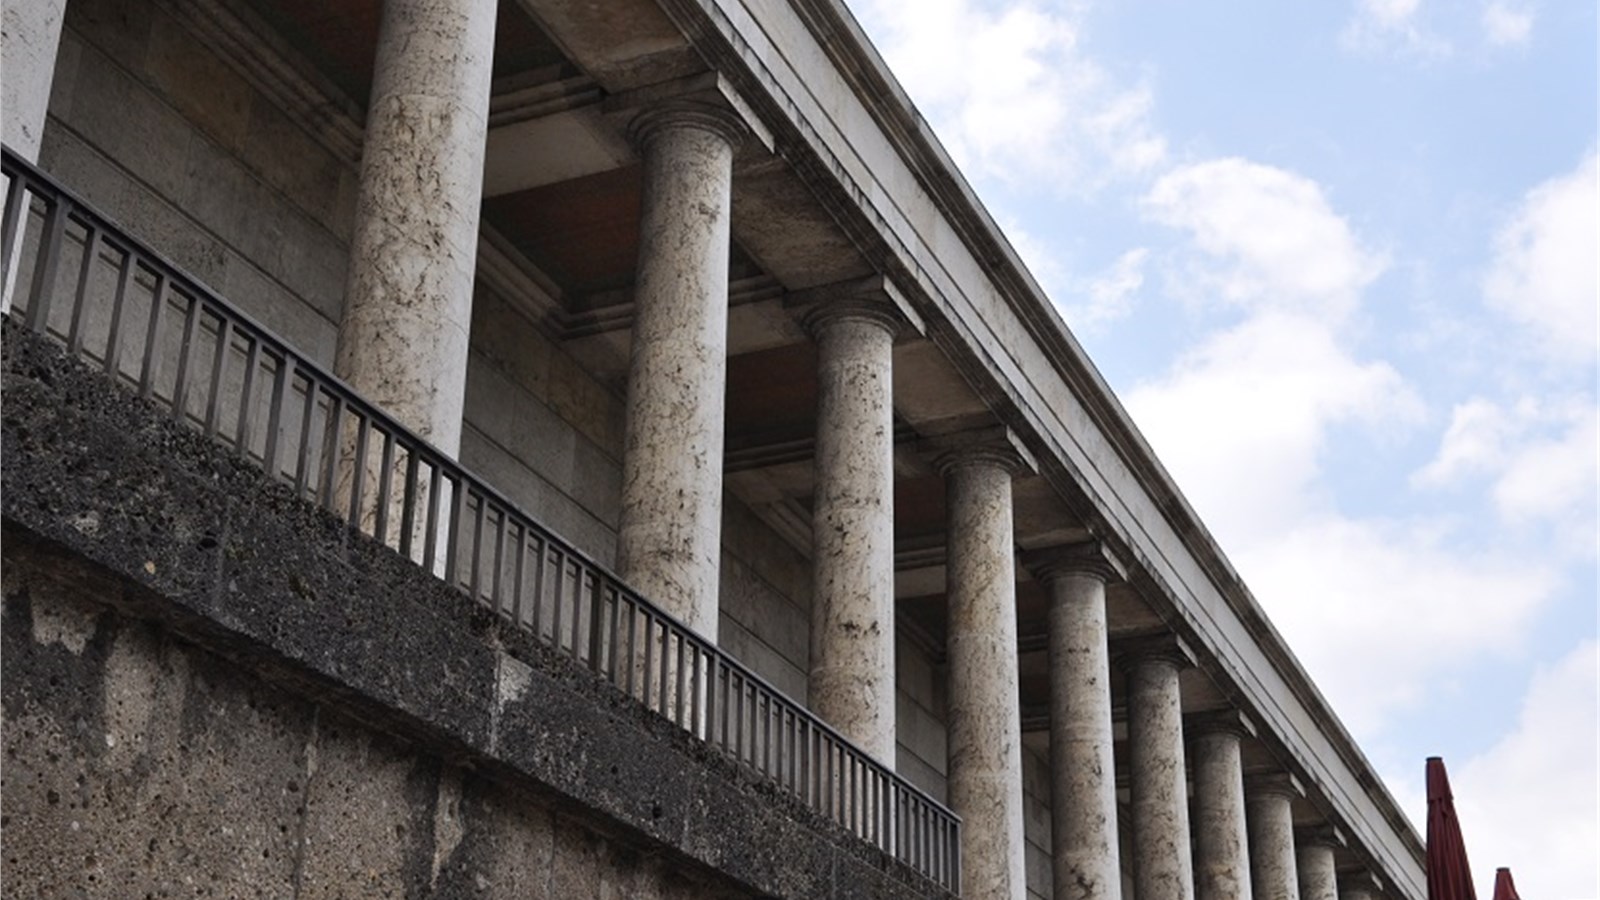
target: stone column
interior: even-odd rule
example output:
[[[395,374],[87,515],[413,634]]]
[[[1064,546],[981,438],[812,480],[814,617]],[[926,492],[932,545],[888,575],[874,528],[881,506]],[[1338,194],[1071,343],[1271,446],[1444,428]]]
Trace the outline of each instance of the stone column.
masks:
[[[1140,900],[1194,900],[1194,884],[1190,858],[1190,839],[1179,679],[1179,671],[1194,661],[1187,648],[1173,636],[1162,636],[1128,644],[1120,655],[1128,686],[1131,812],[1133,831],[1135,896]]]
[[[818,394],[813,521],[813,592],[810,649],[809,705],[811,710],[892,769],[896,758],[895,723],[892,344],[902,320],[891,297],[876,278],[873,285],[842,287],[832,299],[819,298],[800,309],[802,320],[818,344]]]
[[[712,104],[669,102],[642,112],[629,128],[644,157],[644,191],[628,389],[617,569],[624,580],[710,641],[717,639],[727,337],[727,314],[732,165],[735,148],[746,131],[737,114]]]
[[[5,0],[0,6],[0,56],[4,77],[0,79],[0,138],[6,147],[30,162],[37,162],[53,79],[66,0]],[[19,266],[13,264],[4,274],[4,283],[0,287],[0,312],[9,312]],[[5,248],[7,259],[20,260],[25,230],[19,226],[10,247]]]
[[[4,78],[0,80],[0,138],[8,148],[30,162],[37,162],[56,61],[66,0],[6,0],[0,7],[0,56],[4,61]]]
[[[1285,773],[1246,778],[1246,794],[1253,900],[1299,900],[1292,811],[1293,798],[1305,795],[1297,780]]]
[[[1331,827],[1326,826],[1300,831],[1296,837],[1296,860],[1300,900],[1340,900],[1336,868],[1335,849],[1344,842],[1338,831]]]
[[[1249,720],[1237,711],[1228,710],[1194,716],[1187,725],[1191,738],[1194,789],[1195,875],[1197,900],[1251,900],[1247,826],[1241,753],[1241,741],[1255,732]]]
[[[936,441],[943,450],[935,459],[946,481],[948,638],[948,795],[952,809],[963,818],[961,845],[964,897],[980,900],[1012,900],[1026,895],[1024,836],[1012,497],[1012,476],[1031,462],[1006,429],[988,429]]]
[[[1051,784],[1053,896],[1059,900],[1121,900],[1121,889],[1107,629],[1106,584],[1124,577],[1121,569],[1099,543],[1087,543],[1031,553],[1024,558],[1029,568],[1049,588],[1050,770]]]
[[[368,109],[344,311],[339,332],[335,369],[356,390],[448,454],[459,451],[496,13],[494,0],[384,0],[372,88]]]

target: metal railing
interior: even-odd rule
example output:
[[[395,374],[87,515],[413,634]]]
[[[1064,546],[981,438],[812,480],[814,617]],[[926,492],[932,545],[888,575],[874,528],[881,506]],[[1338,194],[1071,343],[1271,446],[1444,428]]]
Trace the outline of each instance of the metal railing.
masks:
[[[6,149],[4,155],[3,279],[13,319],[62,341],[69,351],[183,423],[258,465],[294,490],[574,659],[628,695],[773,781],[814,809],[946,888],[960,890],[959,818],[877,761],[751,670],[621,583],[614,575],[544,527],[496,490],[435,449],[157,253],[133,238],[48,176]]]

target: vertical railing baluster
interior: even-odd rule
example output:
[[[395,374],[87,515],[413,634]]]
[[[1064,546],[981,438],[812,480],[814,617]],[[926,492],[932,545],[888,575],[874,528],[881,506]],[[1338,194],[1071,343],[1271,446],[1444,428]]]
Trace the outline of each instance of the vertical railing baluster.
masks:
[[[630,599],[628,615],[627,632],[627,664],[625,668],[625,692],[631,697],[635,696],[635,674],[639,664],[639,649],[637,637],[638,633],[639,606]]]
[[[639,698],[648,708],[652,698],[652,687],[654,679],[654,617],[641,607],[643,622],[643,658],[641,666],[641,674],[640,683],[641,692]]]
[[[189,374],[195,343],[204,309],[197,295],[179,290],[179,295],[187,299],[184,316],[184,322],[178,358],[178,365],[172,398],[172,418],[179,423],[185,422]]]
[[[526,553],[527,533],[527,528],[519,522],[517,526],[517,541],[515,559],[513,565],[512,596],[512,604],[511,615],[512,621],[520,627],[523,621],[523,582]]]
[[[686,670],[686,652],[687,646],[685,634],[680,631],[675,631],[676,663],[675,672],[676,694],[673,705],[674,709],[673,721],[682,726],[685,720],[685,694],[688,680]]]
[[[502,592],[504,557],[506,540],[509,529],[509,510],[500,507],[496,529],[491,586],[491,597],[492,607],[498,615],[506,612],[502,599]]]
[[[118,275],[108,329],[107,346],[104,362],[104,372],[114,379],[120,378],[121,339],[122,323],[129,285],[134,281],[134,273],[138,264],[136,254],[130,249],[125,249]]]
[[[365,486],[365,474],[372,420],[370,415],[357,411],[355,415],[357,432],[356,437],[355,456],[351,473],[350,501],[347,512],[349,524],[359,531],[361,527],[363,501]]]
[[[534,594],[532,598],[531,621],[531,631],[536,636],[542,636],[542,621],[546,579],[548,544],[543,535],[535,535],[538,551],[536,555],[534,586]]]
[[[208,438],[215,436],[217,428],[218,405],[230,354],[232,339],[232,320],[224,314],[219,313],[217,337],[205,417],[203,425],[203,434]]]
[[[622,602],[620,586],[608,577],[605,581],[606,587],[605,591],[610,600],[609,607],[610,611],[608,633],[609,640],[607,664],[607,680],[614,685],[617,683],[618,668],[619,636],[621,629],[620,619]]]
[[[309,485],[310,453],[312,434],[312,425],[317,404],[319,385],[316,379],[308,372],[306,377],[305,400],[303,406],[301,427],[296,458],[295,481],[296,497],[305,498]]]
[[[486,515],[487,497],[478,491],[473,523],[472,548],[470,559],[469,594],[475,602],[482,603],[481,582],[483,525]]]
[[[262,340],[258,335],[246,331],[249,348],[246,354],[245,368],[241,388],[240,409],[235,431],[235,447],[241,456],[248,458],[253,435],[254,409],[254,388],[261,362]],[[274,475],[269,466],[267,474]]]
[[[27,312],[24,322],[29,329],[41,333],[47,329],[52,294],[65,236],[65,228],[71,209],[70,201],[63,197],[46,197],[47,209],[37,264]]]
[[[17,240],[18,233],[21,229],[22,211],[25,199],[30,189],[21,173],[13,173],[7,176],[6,197],[3,216],[0,220],[0,250],[0,280],[7,284],[11,283],[11,273],[18,261],[15,257],[20,251],[21,242]]]
[[[71,312],[67,341],[68,353],[73,356],[81,356],[83,347],[83,321],[86,307],[89,301],[89,286],[92,280],[94,265],[98,257],[101,240],[101,229],[92,222],[86,222],[86,234],[83,254]]]
[[[399,553],[407,559],[411,559],[416,527],[416,508],[418,495],[420,488],[420,447],[410,444],[406,449],[407,460],[402,486],[401,516],[399,526]],[[431,571],[431,566],[424,561],[424,568]]]
[[[139,388],[139,397],[146,400],[151,398],[153,391],[156,365],[159,358],[156,347],[160,334],[162,321],[165,313],[168,279],[164,272],[157,271],[152,292],[152,301],[140,373]]]
[[[429,467],[429,495],[425,514],[424,549],[423,566],[432,575],[435,571],[438,556],[438,535],[440,524],[439,496],[443,488],[443,474],[438,460],[430,457],[428,461]]]
[[[561,650],[564,599],[565,595],[566,567],[566,557],[559,549],[554,551],[556,562],[553,598],[551,640],[557,650]]]
[[[389,532],[388,525],[393,496],[394,459],[396,446],[396,435],[392,428],[386,426],[383,430],[383,443],[380,454],[380,467],[376,509],[374,519],[374,534],[382,544],[389,546]]]
[[[278,452],[281,442],[282,419],[288,398],[292,393],[293,381],[296,364],[295,359],[285,350],[278,357],[269,412],[264,453],[264,464],[269,475],[275,479],[282,476]]]
[[[319,486],[320,503],[331,512],[338,513],[334,506],[336,499],[336,483],[338,476],[338,467],[343,450],[341,433],[346,402],[341,393],[329,391],[330,404],[322,444],[323,448],[322,473]]]
[[[574,659],[581,661],[585,650],[581,642],[581,628],[583,621],[583,603],[587,580],[585,567],[580,559],[571,558],[574,570],[574,583],[572,595],[572,613],[570,625],[570,636],[571,652]]]
[[[600,574],[589,569],[586,576],[593,582],[593,588],[590,593],[589,652],[590,669],[598,673],[603,672],[602,664],[604,641],[604,586]]]
[[[461,547],[460,538],[461,519],[465,501],[466,484],[464,479],[457,477],[454,471],[444,479],[450,489],[450,506],[445,549],[445,569],[444,580],[453,588],[459,589],[459,559]]]

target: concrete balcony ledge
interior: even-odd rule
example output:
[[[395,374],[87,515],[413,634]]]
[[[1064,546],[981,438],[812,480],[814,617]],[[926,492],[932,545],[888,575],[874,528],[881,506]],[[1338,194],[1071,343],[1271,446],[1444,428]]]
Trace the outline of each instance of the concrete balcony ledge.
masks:
[[[621,895],[819,898],[951,896],[905,866],[839,827],[395,554],[358,534],[226,450],[183,428],[7,318],[3,324],[4,697],[7,887],[116,894],[135,885],[198,880],[271,895],[510,893],[535,896]],[[153,710],[185,678],[190,699],[171,708],[178,720],[143,732],[124,721],[128,709]],[[518,851],[534,820],[542,820],[552,849],[543,874]],[[166,809],[143,804],[160,778],[169,778]],[[318,830],[332,807],[346,826]]]

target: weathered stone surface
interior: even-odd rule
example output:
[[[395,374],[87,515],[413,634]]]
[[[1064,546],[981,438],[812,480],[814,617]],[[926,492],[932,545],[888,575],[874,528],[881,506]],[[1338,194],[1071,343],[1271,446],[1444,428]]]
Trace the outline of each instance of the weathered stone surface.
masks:
[[[1019,707],[1010,467],[980,447],[951,457],[945,469],[948,521],[949,794],[951,807],[962,817],[963,896],[975,898],[1017,898],[1026,891],[1020,716]]]
[[[7,579],[19,562],[45,573],[77,572],[95,584],[95,603],[59,603],[13,627],[21,600],[7,583],[5,679],[6,741],[55,729],[55,793],[68,798],[89,748],[113,734],[120,746],[150,757],[152,740],[180,740],[169,770],[201,772],[161,796],[218,798],[219,811],[257,829],[248,852],[268,850],[250,884],[275,885],[278,841],[299,848],[301,868],[326,894],[425,893],[451,885],[549,883],[555,863],[540,871],[546,828],[585,827],[621,848],[602,857],[613,861],[661,852],[673,871],[660,877],[660,896],[906,897],[942,895],[925,881],[520,631],[500,623],[402,558],[358,536],[212,443],[182,429],[6,319],[4,325],[3,501]],[[169,802],[173,815],[145,817],[178,844],[154,857],[158,878],[183,878],[200,853],[236,853],[242,836],[190,834],[210,819]],[[33,829],[17,816],[50,816],[49,784],[14,777],[7,761],[6,842]],[[188,678],[159,669],[160,652],[118,653],[118,647],[182,647]],[[70,858],[41,857],[15,871],[67,878]],[[200,724],[165,731],[140,725],[179,709]],[[23,663],[30,655],[79,672],[51,686],[49,664]],[[649,875],[610,875],[617,886]],[[232,758],[263,761],[218,769]],[[91,791],[108,783],[83,775]]]
[[[1335,855],[1336,840],[1332,832],[1326,831],[1304,834],[1296,841],[1296,864],[1300,900],[1340,900]]]
[[[1206,722],[1193,729],[1192,751],[1194,788],[1196,900],[1251,900],[1246,816],[1241,755],[1241,736],[1238,732]]]
[[[1127,659],[1131,789],[1130,800],[1133,829],[1135,895],[1141,900],[1193,900],[1194,886],[1190,855],[1187,785],[1184,763],[1183,731],[1178,678],[1179,668],[1189,662],[1181,653],[1162,647],[1142,648]]]
[[[5,60],[6,76],[0,89],[0,108],[3,112],[0,134],[6,146],[31,161],[37,158],[50,94],[66,0],[34,0],[3,4],[0,51]]]
[[[1253,777],[1246,782],[1247,814],[1253,900],[1298,900],[1299,890],[1295,853],[1292,800],[1300,792],[1297,784],[1288,776]]]
[[[1052,845],[1053,896],[1059,900],[1119,900],[1121,893],[1116,787],[1105,593],[1107,573],[1095,566],[1052,559],[1030,562],[1052,591],[1049,623]]]
[[[495,3],[485,0],[457,3],[444,0],[391,0],[384,5],[369,105],[345,305],[336,360],[336,372],[375,404],[451,455],[459,450],[477,244],[495,21]]]
[[[894,578],[892,347],[895,324],[887,308],[847,297],[837,304],[825,304],[811,316],[810,324],[818,342],[818,394],[813,533],[814,594],[812,607],[809,700],[811,709],[880,760],[892,765],[895,757]]]
[[[733,144],[740,126],[730,112],[710,107],[671,106],[642,113],[634,128],[644,156],[644,191],[627,402],[618,552],[619,575],[643,594],[653,598],[703,636],[716,640],[722,487],[727,336],[728,265]]]

